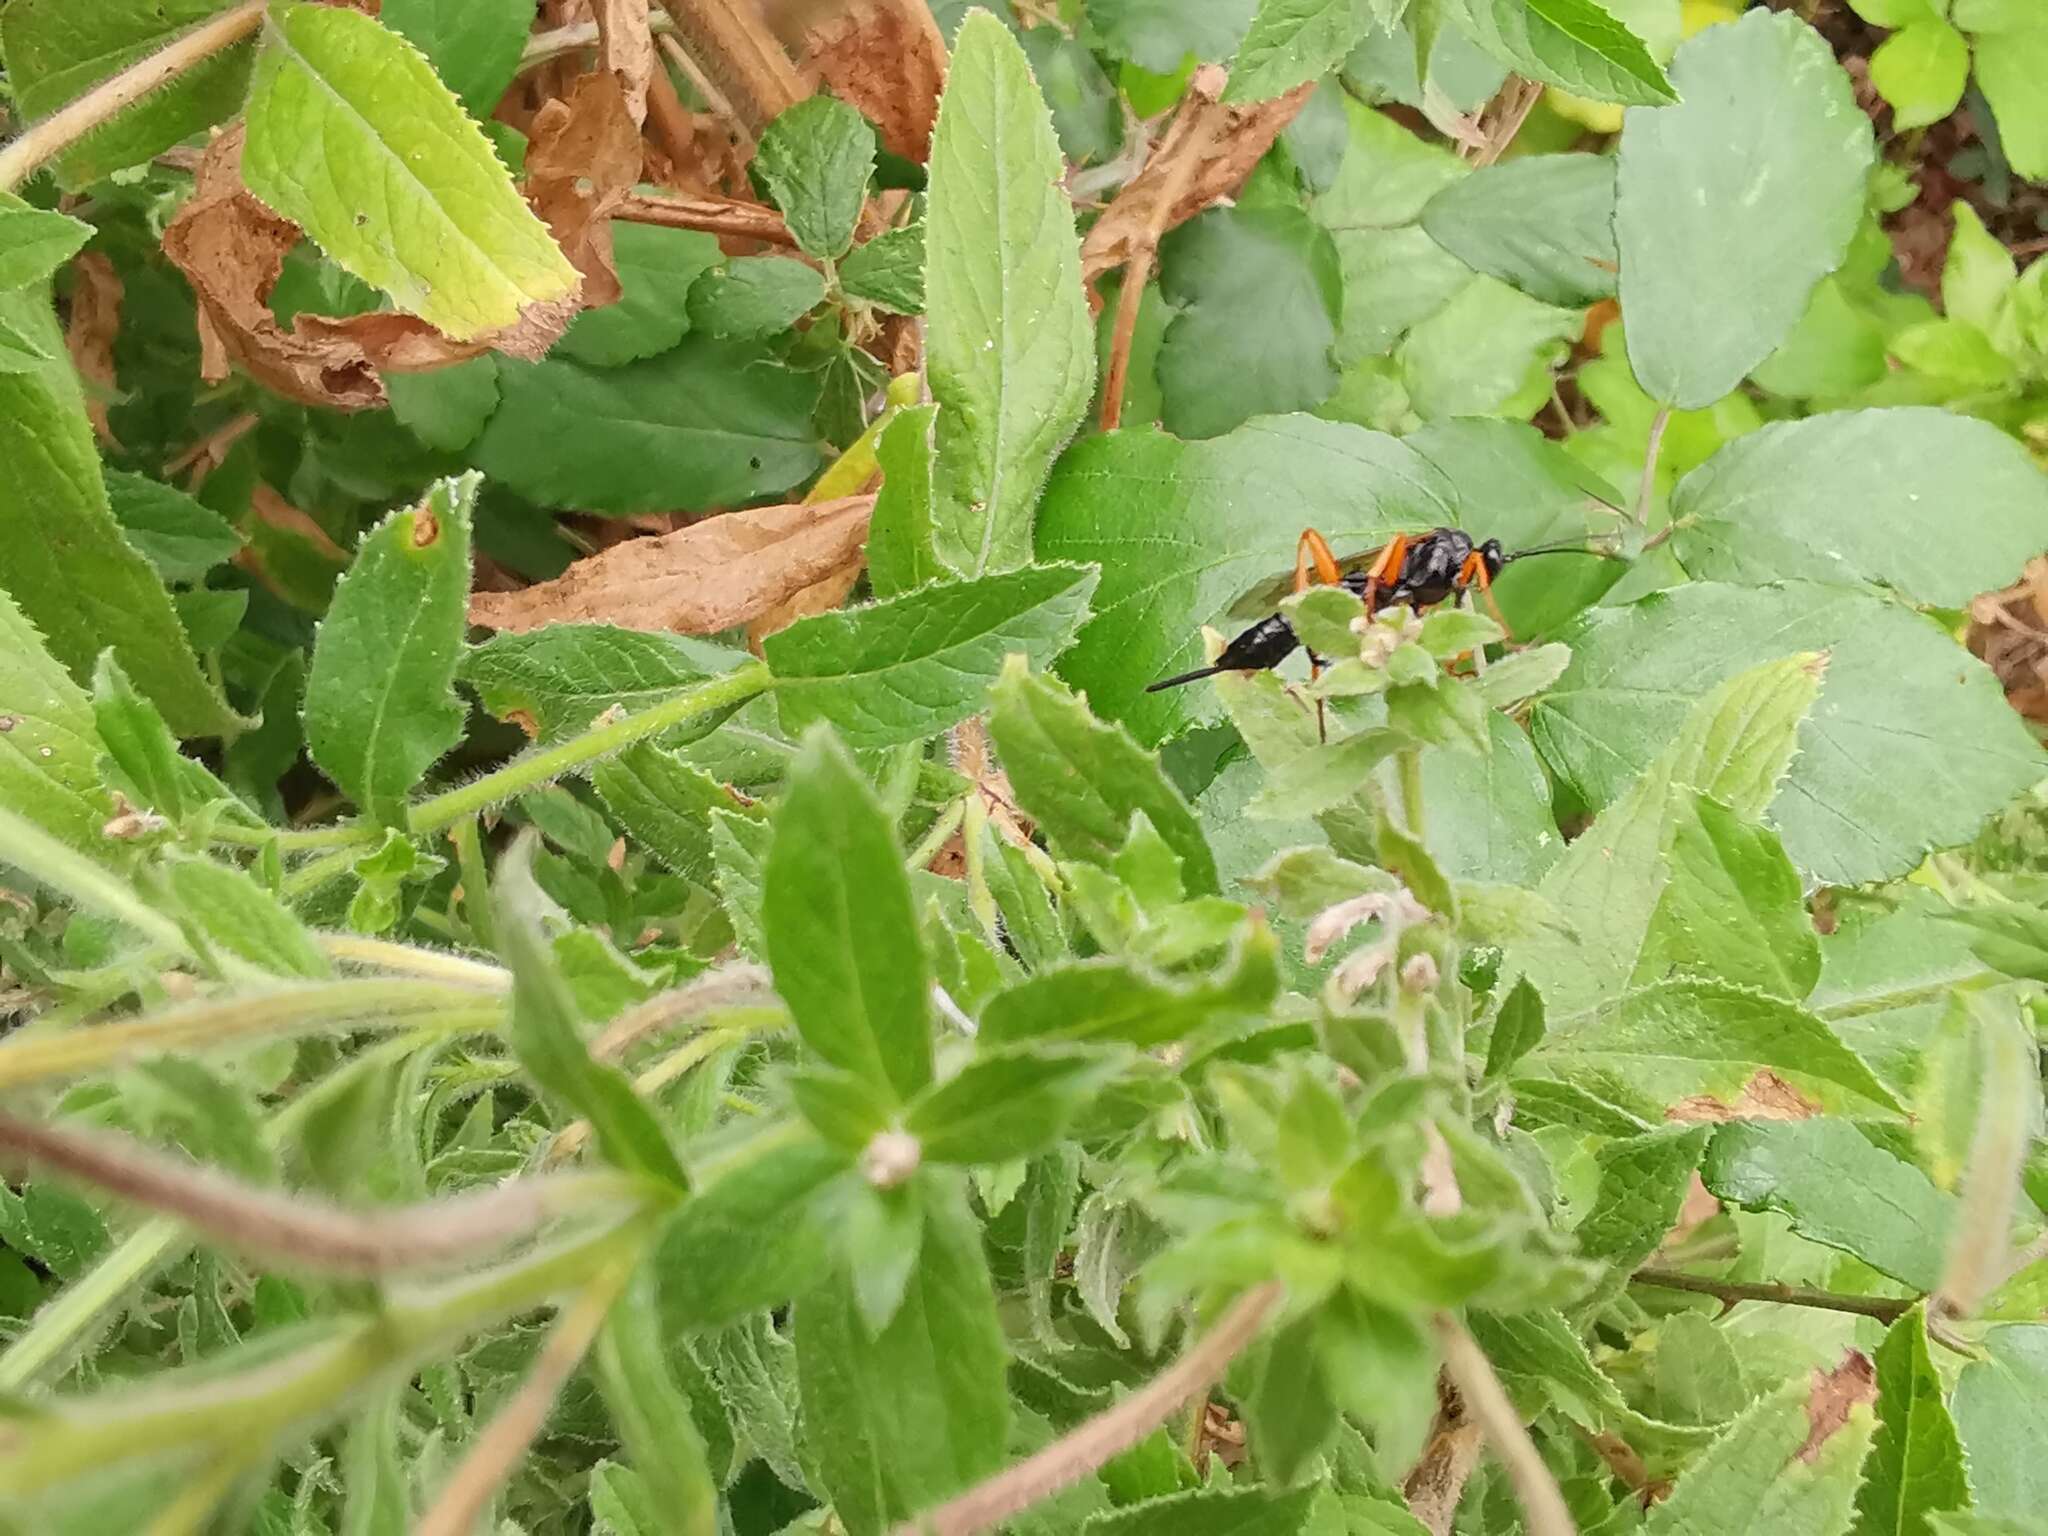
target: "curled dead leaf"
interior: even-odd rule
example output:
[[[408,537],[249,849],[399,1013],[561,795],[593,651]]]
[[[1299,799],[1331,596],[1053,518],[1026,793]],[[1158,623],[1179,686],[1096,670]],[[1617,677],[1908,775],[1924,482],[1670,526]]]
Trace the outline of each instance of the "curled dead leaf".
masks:
[[[577,77],[565,95],[550,101],[535,115],[526,163],[528,200],[583,278],[582,302],[591,306],[614,303],[622,294],[613,258],[609,218],[639,180],[643,165],[642,137],[618,75],[602,70]]]
[[[806,80],[822,85],[874,122],[884,149],[895,156],[918,163],[927,161],[948,57],[942,34],[926,0],[853,0],[820,17],[795,14],[805,24],[792,29],[786,19],[777,29],[792,47]]]
[[[518,633],[566,622],[606,623],[645,631],[711,634],[747,624],[845,569],[863,547],[875,496],[866,493],[809,506],[788,504],[728,513],[664,535],[626,541],[572,564],[560,577],[511,593],[478,592],[471,597],[469,618],[474,625]]]
[[[379,371],[418,371],[468,360],[493,346],[522,355],[538,355],[548,344],[540,335],[555,318],[530,312],[512,332],[458,344],[414,316],[381,312],[342,318],[299,316],[291,330],[277,324],[267,302],[288,255],[303,236],[295,223],[272,212],[244,188],[239,171],[243,132],[239,125],[216,138],[200,160],[193,194],[162,234],[162,248],[191,285],[198,300],[203,379],[218,383],[236,365],[271,391],[302,403],[342,410],[372,409],[387,402]]]
[[[1711,1095],[1697,1095],[1675,1102],[1666,1110],[1666,1119],[1673,1122],[1720,1123],[1735,1120],[1803,1120],[1822,1114],[1822,1105],[1804,1095],[1783,1078],[1766,1068],[1756,1071],[1732,1101],[1723,1101]]]
[[[1270,101],[1238,105],[1219,100],[1228,77],[1220,66],[1208,65],[1196,70],[1174,119],[1144,168],[1122,188],[1082,241],[1082,270],[1087,284],[1143,255],[1147,260],[1162,235],[1238,189],[1281,132],[1294,119],[1313,88],[1312,82]]]
[[[649,89],[657,63],[655,46],[649,23],[649,0],[594,0],[593,8],[600,39],[598,68],[613,75],[619,82],[629,114],[636,126],[645,122]]]
[[[85,387],[86,409],[96,435],[109,445],[120,446],[111,431],[108,415],[110,400],[118,392],[113,348],[118,331],[124,287],[109,257],[100,251],[85,251],[73,259],[73,285],[65,334],[66,348]]]
[[[2048,724],[2048,556],[2030,560],[2019,581],[2001,592],[1981,595],[1970,604],[1969,649],[1987,664],[1999,678],[2013,707],[2038,724]]]
[[[1847,1424],[1855,1407],[1875,1403],[1878,1394],[1874,1365],[1871,1359],[1854,1349],[1845,1349],[1841,1363],[1832,1371],[1815,1370],[1806,1406],[1810,1426],[1808,1436],[1797,1453],[1797,1459],[1811,1465],[1827,1441]]]

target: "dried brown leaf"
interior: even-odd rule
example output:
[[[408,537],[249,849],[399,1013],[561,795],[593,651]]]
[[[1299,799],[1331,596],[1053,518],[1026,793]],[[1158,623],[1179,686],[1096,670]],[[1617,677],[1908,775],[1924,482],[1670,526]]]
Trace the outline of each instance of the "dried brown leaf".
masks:
[[[1142,171],[1126,184],[1085,236],[1082,247],[1083,279],[1088,283],[1142,255],[1147,260],[1163,234],[1220,200],[1235,193],[1284,128],[1291,122],[1314,87],[1311,82],[1270,101],[1239,105],[1220,102],[1227,76],[1220,66],[1208,65],[1196,70],[1174,120]]]
[[[598,61],[600,70],[613,74],[620,84],[628,112],[637,126],[645,121],[649,89],[656,67],[656,50],[649,24],[649,0],[595,0],[594,10],[600,38]]]
[[[757,138],[764,127],[783,111],[810,93],[776,36],[753,6],[724,0],[663,0],[684,48],[729,107],[750,138]]]
[[[1732,1101],[1723,1101],[1711,1095],[1698,1095],[1677,1101],[1666,1112],[1666,1119],[1673,1122],[1722,1123],[1734,1120],[1803,1120],[1822,1114],[1822,1105],[1799,1092],[1792,1084],[1768,1069],[1758,1069]]]
[[[118,330],[124,287],[109,257],[100,251],[84,251],[73,260],[73,283],[65,339],[67,350],[85,387],[87,413],[98,438],[119,448],[108,421],[109,402],[118,390],[113,349]]]
[[[1815,1370],[1806,1408],[1810,1426],[1809,1435],[1797,1453],[1798,1460],[1813,1464],[1827,1440],[1843,1428],[1858,1405],[1875,1403],[1878,1394],[1873,1361],[1855,1349],[1846,1349],[1840,1364],[1832,1371]]]
[[[748,626],[748,644],[757,650],[764,639],[803,618],[835,610],[845,601],[864,568],[864,551],[857,547],[842,564],[751,620]]]
[[[824,18],[804,17],[806,23],[790,41],[806,79],[827,87],[834,96],[858,109],[876,125],[882,146],[896,156],[921,164],[927,160],[948,58],[942,35],[926,0],[853,0]]]
[[[864,545],[874,495],[865,494],[811,505],[787,504],[723,514],[666,535],[630,540],[572,564],[562,576],[515,593],[475,593],[470,600],[469,621],[483,627],[519,633],[564,622],[599,622],[648,631],[712,634],[748,623],[844,569]]]
[[[535,115],[526,163],[528,200],[583,278],[582,302],[591,307],[615,302],[622,294],[614,265],[609,217],[639,181],[644,163],[640,128],[629,106],[624,85],[616,74],[602,70],[577,77],[566,95],[549,102]]]

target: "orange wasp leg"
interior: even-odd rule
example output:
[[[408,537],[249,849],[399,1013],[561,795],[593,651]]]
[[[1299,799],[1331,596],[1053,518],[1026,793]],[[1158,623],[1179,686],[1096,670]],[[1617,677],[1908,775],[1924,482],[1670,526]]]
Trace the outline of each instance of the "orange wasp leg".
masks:
[[[1363,597],[1368,620],[1376,614],[1379,590],[1398,585],[1411,541],[1405,535],[1396,535],[1384,547],[1368,572]]]
[[[1293,579],[1293,590],[1298,594],[1313,584],[1337,586],[1342,581],[1342,570],[1325,538],[1314,529],[1305,529],[1298,542],[1297,561]],[[1322,701],[1317,700],[1317,718],[1319,741],[1327,741],[1325,713]],[[1320,668],[1311,653],[1310,662],[1311,682],[1319,676]]]
[[[1483,558],[1476,551],[1465,559],[1457,575],[1457,586],[1461,592],[1467,592],[1476,584],[1488,607],[1508,639],[1512,639],[1512,631],[1491,590],[1490,579]],[[1455,667],[1458,663],[1476,654],[1467,652],[1450,659],[1449,665]],[[1474,664],[1483,672],[1483,653]]]

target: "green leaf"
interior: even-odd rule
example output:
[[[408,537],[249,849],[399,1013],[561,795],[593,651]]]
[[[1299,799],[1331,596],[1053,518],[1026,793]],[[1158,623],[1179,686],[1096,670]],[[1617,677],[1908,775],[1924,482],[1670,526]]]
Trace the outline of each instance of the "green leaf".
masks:
[[[345,1486],[341,1536],[395,1536],[409,1527],[412,1516],[410,1474],[398,1442],[404,1407],[404,1389],[394,1386],[375,1394],[367,1405],[349,1422],[339,1469]]]
[[[515,75],[534,18],[524,9],[524,0],[385,0],[378,14],[383,24],[414,44],[473,118],[486,121]],[[635,225],[614,224],[614,237]]]
[[[1869,81],[1893,108],[1893,124],[1901,131],[1927,126],[1948,116],[1960,102],[1969,71],[1970,50],[1962,34],[1943,19],[1933,17],[1912,23],[1891,34],[1868,58]]]
[[[1869,595],[1797,582],[1753,590],[1697,581],[1621,609],[1596,610],[1558,637],[1573,648],[1572,666],[1532,711],[1532,735],[1549,766],[1593,806],[1608,804],[1671,738],[1690,703],[1746,667],[1796,650],[1825,651],[1829,657],[1818,703],[1798,730],[1798,752],[1768,813],[1795,865],[1824,883],[1846,885],[1905,873],[1930,849],[1964,841],[1995,810],[2040,779],[2043,758],[2006,705],[1995,679],[1933,623]]]
[[[811,476],[821,459],[811,420],[821,391],[818,379],[744,346],[691,336],[665,353],[617,368],[593,369],[572,361],[500,362],[501,405],[473,449],[475,461],[486,473],[535,503],[617,514],[726,507],[786,490]],[[560,431],[565,420],[578,424],[574,434]]]
[[[500,404],[498,355],[489,353],[466,362],[422,373],[381,375],[395,420],[423,445],[449,453],[460,453],[474,443]]]
[[[343,8],[291,3],[270,13],[247,108],[242,170],[249,189],[270,208],[299,224],[334,264],[389,294],[398,306],[461,341],[513,327],[537,307],[571,303],[580,279],[521,196],[487,140],[417,51],[366,15]]]
[[[983,1036],[992,1046],[1041,1039],[1091,1043],[1119,1041],[1145,1049],[1193,1035],[1213,1024],[1254,1019],[1270,1004],[1278,989],[1278,946],[1268,929],[1253,929],[1223,975],[1189,984],[1166,981],[1124,961],[1100,958],[1055,965],[995,996],[984,1008],[980,1022]]]
[[[528,830],[498,867],[493,891],[494,923],[514,983],[507,1041],[535,1082],[589,1121],[604,1157],[616,1166],[678,1191],[688,1188],[688,1180],[659,1122],[622,1072],[593,1060],[578,1029],[574,1000],[542,932],[543,914],[550,904],[535,882],[531,867],[535,835]]]
[[[1261,0],[1231,71],[1223,100],[1234,102],[1257,102],[1280,96],[1302,83],[1321,77],[1350,53],[1372,24],[1365,0]]]
[[[1543,999],[1525,976],[1519,979],[1501,1004],[1494,1018],[1484,1069],[1487,1078],[1503,1077],[1517,1061],[1542,1042],[1546,1029]]]
[[[766,861],[773,835],[770,823],[720,811],[711,816],[716,886],[741,946],[750,957],[758,961],[767,957],[766,939],[761,929],[762,892]]]
[[[201,859],[176,859],[168,865],[166,873],[170,891],[189,928],[215,949],[229,953],[272,975],[318,980],[332,975],[331,966],[302,921],[246,872]]]
[[[716,237],[705,233],[615,220],[612,224],[613,257],[623,296],[613,304],[580,312],[554,348],[557,354],[594,367],[614,367],[662,353],[677,344],[690,329],[693,287],[724,260]]]
[[[935,549],[942,563],[970,578],[1021,565],[1032,557],[1032,515],[1053,457],[1078,424],[1092,392],[1092,330],[1079,276],[1079,257],[1071,207],[1060,184],[1065,165],[1022,49],[993,15],[974,13],[960,27],[934,134],[926,221],[927,355],[931,392],[939,405],[933,527]]]
[[[1675,790],[1668,808],[1664,858],[1668,877],[1650,919],[1632,980],[1644,983],[1689,971],[1747,985],[1793,1001],[1804,998],[1819,978],[1820,948],[1799,876],[1772,830],[1741,818],[1711,798]]]
[[[492,715],[529,726],[540,743],[547,744],[587,731],[600,716],[614,710],[632,713],[655,705],[698,682],[739,655],[683,637],[591,624],[553,624],[528,633],[499,633],[463,654],[460,673]]]
[[[822,94],[809,97],[784,110],[762,131],[753,167],[774,199],[799,246],[813,256],[833,261],[846,253],[852,241],[874,165],[876,144],[873,128],[853,107]]]
[[[71,259],[94,235],[94,227],[64,214],[33,208],[11,193],[0,193],[0,292],[38,284]],[[0,38],[5,36],[8,28],[0,23]]]
[[[1302,1472],[1312,1467],[1338,1431],[1342,1419],[1318,1345],[1321,1318],[1313,1314],[1295,1319],[1276,1330],[1259,1357],[1251,1362],[1252,1382],[1241,1403],[1249,1438],[1258,1446],[1259,1469],[1272,1484],[1282,1487],[1301,1481]]]
[[[1457,523],[1456,501],[1445,478],[1412,448],[1394,438],[1356,427],[1295,416],[1252,422],[1221,438],[1187,444],[1163,433],[1135,429],[1084,440],[1062,458],[1039,509],[1038,558],[1101,565],[1092,618],[1060,664],[1061,675],[1145,743],[1164,740],[1207,712],[1204,684],[1147,695],[1150,682],[1202,663],[1200,628],[1208,624],[1241,627],[1230,615],[1246,593],[1292,569],[1300,532],[1297,515],[1274,516],[1275,506],[1313,508],[1316,525],[1343,556],[1375,548],[1393,533]],[[1155,560],[1129,558],[1134,539],[1172,554]]]
[[[140,475],[108,469],[104,473],[110,508],[129,542],[147,558],[165,583],[195,583],[241,548],[244,539],[227,521],[186,493]]]
[[[1991,1327],[1979,1341],[1981,1356],[1963,1367],[1951,1402],[1956,1427],[1968,1456],[1968,1478],[1976,1509],[1982,1516],[2009,1518],[2026,1528],[2036,1524],[2048,1492],[2048,1464],[2037,1452],[2048,1429],[2048,1325],[2018,1324]]]
[[[2015,580],[2048,525],[2048,485],[2021,445],[1988,422],[1931,407],[1848,411],[1772,424],[1736,439],[1680,481],[1672,497],[1673,549],[1695,579],[1755,583],[1779,580],[1882,582],[1917,603],[1955,608]],[[1928,557],[1927,522],[1939,507],[1952,534],[1938,559]]]
[[[0,723],[0,799],[50,835],[75,848],[98,855],[107,847],[100,831],[110,811],[98,766],[102,751],[90,698],[44,648],[40,635],[4,590],[0,590]]]
[[[1812,1014],[1784,1000],[1712,980],[1684,980],[1639,988],[1563,1025],[1556,1024],[1524,1066],[1546,1070],[1619,1102],[1666,1108],[1683,1098],[1705,1095],[1730,1104],[1760,1070],[1775,1074],[1829,1113],[1855,1113],[1884,1119],[1900,1109],[1891,1091]]]
[[[661,1513],[661,1530],[680,1536],[713,1536],[719,1525],[719,1493],[707,1465],[704,1443],[692,1416],[690,1403],[670,1371],[668,1345],[660,1315],[659,1279],[651,1266],[639,1264],[625,1291],[612,1305],[592,1350],[598,1384],[619,1439]]]
[[[1600,1172],[1592,1205],[1574,1232],[1581,1255],[1609,1263],[1616,1274],[1627,1275],[1657,1250],[1677,1222],[1694,1172],[1707,1145],[1707,1128],[1698,1126],[1665,1126],[1638,1136],[1618,1138],[1601,1146],[1595,1155]]]
[[[1537,1412],[1553,1404],[1574,1423],[1596,1432],[1627,1410],[1617,1389],[1592,1360],[1585,1344],[1562,1315],[1546,1308],[1505,1316],[1476,1311],[1467,1316],[1470,1328],[1513,1397],[1523,1403],[1534,1403]]]
[[[1856,1255],[1876,1269],[1924,1293],[1937,1287],[1956,1210],[1956,1199],[1936,1188],[1919,1169],[1874,1145],[1847,1122],[1832,1119],[1736,1122],[1720,1129],[1700,1170],[1704,1184],[1719,1198],[1746,1208],[1778,1210],[1791,1218],[1794,1230],[1809,1240]]]
[[[1086,16],[1091,27],[1100,33],[1109,52],[1154,73],[1169,74],[1181,68],[1187,55],[1209,63],[1229,59],[1244,38],[1259,0],[1092,0]]]
[[[1030,665],[1045,666],[1064,649],[1085,616],[1096,573],[1067,566],[1041,566],[923,588],[867,607],[812,616],[768,637],[763,648],[775,681],[783,728],[794,737],[818,720],[828,721],[857,750],[922,740],[979,711],[1007,656],[1022,655]]]
[[[1181,860],[1183,882],[1192,895],[1219,893],[1215,861],[1191,808],[1161,771],[1156,755],[1144,751],[1119,727],[1098,722],[1084,701],[1053,680],[1031,676],[1021,657],[1007,663],[995,690],[989,729],[1019,799],[1061,856],[1105,865],[1124,844],[1133,814],[1142,810],[1158,834]]]
[[[1873,158],[1871,131],[1826,43],[1794,15],[1757,11],[1729,25],[1707,28],[1678,49],[1672,68],[1681,104],[1628,115],[1618,161],[1615,228],[1621,259],[1620,291],[1629,361],[1647,394],[1664,404],[1687,409],[1707,406],[1729,392],[1791,332],[1815,284],[1840,264],[1862,214],[1865,180]]]
[[[1614,295],[1619,260],[1614,235],[1615,167],[1611,158],[1587,154],[1530,155],[1485,167],[1447,186],[1430,200],[1422,212],[1422,226],[1432,239],[1469,266],[1547,304],[1579,308]]]
[[[1593,0],[1441,0],[1444,13],[1487,53],[1512,70],[1594,100],[1653,107],[1679,100],[1686,93],[1668,80],[1640,39]]]
[[[767,859],[762,915],[775,982],[807,1047],[826,1062],[865,1080],[895,1104],[912,1098],[932,1079],[929,972],[900,852],[890,822],[870,789],[828,731],[818,728],[807,736],[776,814],[774,840]]]
[[[1581,313],[1541,303],[1492,278],[1481,276],[1468,283],[1437,311],[1416,324],[1395,352],[1415,412],[1429,421],[1487,413],[1518,415],[1532,407],[1521,402],[1546,390],[1549,370],[1562,360],[1583,326]]]
[[[6,320],[0,318],[0,373],[30,373],[44,365],[53,363],[58,355],[50,350],[41,342]]]
[[[921,315],[925,308],[925,229],[921,223],[885,231],[850,252],[839,268],[841,288],[847,296],[899,314]]]
[[[429,767],[460,738],[465,714],[452,686],[462,645],[470,571],[471,517],[480,477],[472,473],[436,483],[417,507],[397,510],[365,536],[318,632],[307,683],[305,717],[308,746],[315,762],[371,819],[390,827],[404,826],[407,799]]]
[[[1088,1536],[1296,1536],[1305,1529],[1318,1489],[1313,1486],[1283,1491],[1254,1486],[1238,1487],[1212,1486],[1143,1501],[1091,1518],[1083,1528]]]
[[[662,1278],[664,1311],[670,1335],[717,1327],[783,1303],[808,1286],[826,1263],[828,1233],[825,1193],[849,1169],[845,1154],[809,1138],[770,1146],[745,1159],[685,1202],[662,1238],[653,1263]]]
[[[940,579],[944,572],[932,548],[932,433],[936,407],[916,406],[903,409],[884,429],[876,452],[883,479],[871,517],[866,553],[871,584],[878,596],[892,597]]]
[[[1971,1502],[1962,1445],[1944,1399],[1942,1381],[1930,1356],[1924,1307],[1915,1307],[1893,1323],[1874,1356],[1879,1394],[1876,1411],[1880,1420],[1857,1503],[1859,1536],[1922,1536],[1931,1531],[1930,1514],[1967,1509]]]
[[[2043,25],[2038,15],[2014,6],[2010,11],[2012,25],[1980,30],[1973,58],[1977,85],[1983,93],[1995,119],[2004,156],[2017,176],[2037,181],[2048,177],[2048,104],[2037,87],[2048,67],[2048,25]],[[1958,20],[1970,25],[1968,18],[1959,15]]]
[[[232,0],[114,0],[82,6],[70,0],[32,0],[7,6],[0,15],[0,48],[21,121],[45,118],[114,75],[148,57],[199,24],[228,9]],[[72,146],[55,164],[63,186],[72,190],[148,159],[233,114],[243,103],[255,48],[244,40],[184,70]]]
[[[134,687],[110,652],[102,656],[94,674],[94,715],[97,734],[139,808],[152,810],[176,824],[193,808],[193,769],[204,775],[204,769],[184,759],[163,718]]]
[[[732,259],[724,268],[708,270],[690,287],[687,316],[692,327],[711,336],[742,340],[767,338],[787,329],[825,299],[823,275],[809,265],[790,257],[767,255]]]
[[[934,1162],[987,1164],[1032,1157],[1058,1141],[1091,1096],[1126,1064],[1120,1053],[1091,1049],[1049,1047],[1035,1043],[1015,1049],[984,1050],[951,1078],[930,1088],[906,1110],[904,1125],[922,1144],[924,1157]]]
[[[672,871],[696,884],[708,884],[714,869],[712,817],[715,812],[737,813],[739,804],[732,792],[709,774],[651,743],[639,743],[593,768],[590,782],[626,834]]]
[[[1836,1536],[1848,1528],[1858,1475],[1872,1436],[1873,1416],[1869,1403],[1868,1363],[1852,1353],[1823,1386],[1803,1379],[1756,1403],[1681,1476],[1672,1495],[1653,1509],[1642,1526],[1646,1536],[1690,1536],[1705,1532],[1767,1530],[1791,1536]],[[1824,1391],[1830,1393],[1825,1412],[1808,1401]]]
[[[1005,1378],[1007,1352],[977,1225],[956,1185],[926,1185],[924,1234],[900,1304],[885,1329],[870,1335],[851,1278],[837,1273],[798,1298],[794,1326],[806,1445],[847,1536],[874,1536],[995,1471],[1004,1461],[1011,1409]]]
[[[1168,324],[1155,362],[1166,428],[1182,438],[1211,438],[1230,431],[1254,416],[1310,409],[1328,398],[1340,382],[1331,355],[1343,302],[1341,263],[1333,239],[1300,209],[1282,206],[1238,206],[1207,211],[1170,234],[1159,250],[1161,292],[1178,310]]]
[[[78,379],[66,356],[46,287],[0,292],[0,321],[17,326],[60,360],[27,372],[0,372],[0,464],[0,517],[9,533],[0,543],[0,584],[42,634],[47,650],[77,678],[88,677],[102,651],[111,647],[123,667],[181,737],[232,734],[248,723],[235,715],[202,671],[166,591],[146,559],[127,542],[109,509],[106,487]]]

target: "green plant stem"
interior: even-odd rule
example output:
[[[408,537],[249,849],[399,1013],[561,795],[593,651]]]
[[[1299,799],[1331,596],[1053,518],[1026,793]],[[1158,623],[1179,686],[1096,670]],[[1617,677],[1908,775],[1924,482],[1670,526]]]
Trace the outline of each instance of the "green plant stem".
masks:
[[[285,875],[280,886],[282,894],[288,899],[300,898],[348,872],[363,851],[362,847],[347,847],[321,855]]]
[[[53,1402],[47,1416],[31,1421],[0,1456],[0,1494],[29,1494],[105,1468],[139,1452],[165,1456],[186,1448],[274,1440],[286,1428],[331,1415],[349,1394],[501,1319],[588,1285],[593,1279],[642,1251],[656,1227],[653,1212],[643,1211],[613,1226],[535,1252],[457,1284],[387,1298],[380,1311],[334,1329],[330,1336],[279,1359],[264,1360],[232,1375],[221,1375],[218,1362],[204,1374],[170,1371],[145,1388],[120,1388],[73,1403]],[[165,1385],[189,1374],[196,1378],[190,1386]]]
[[[964,798],[955,801],[945,808],[917,846],[906,859],[907,868],[914,873],[926,868],[951,836],[961,828],[967,803]]]
[[[210,834],[212,842],[258,849],[275,842],[281,853],[289,853],[343,847],[368,849],[378,841],[378,831],[374,828],[354,821],[306,828],[253,828],[225,824],[214,827]]]
[[[146,95],[258,30],[266,12],[266,0],[247,0],[174,39],[169,44],[109,78],[47,118],[33,125],[0,152],[0,189],[12,191],[36,169]]]
[[[1671,416],[1671,407],[1665,406],[1659,408],[1652,421],[1646,443],[1644,464],[1633,513],[1636,524],[1641,527],[1646,525],[1653,493],[1656,469],[1661,455],[1661,444]]]
[[[751,663],[679,693],[655,706],[601,726],[556,745],[531,752],[482,777],[416,804],[408,815],[408,829],[415,835],[432,834],[526,791],[536,789],[636,743],[701,715],[740,704],[767,690],[772,681],[764,665]]]
[[[1409,835],[1419,842],[1425,838],[1424,803],[1421,748],[1409,747],[1397,753],[1397,768],[1402,807],[1402,815]]]
[[[1917,1304],[1917,1298],[1864,1297],[1781,1283],[1724,1281],[1652,1266],[1639,1269],[1631,1277],[1632,1282],[1669,1290],[1705,1295],[1725,1302],[1758,1301],[1836,1311],[1872,1317],[1889,1324]]]

